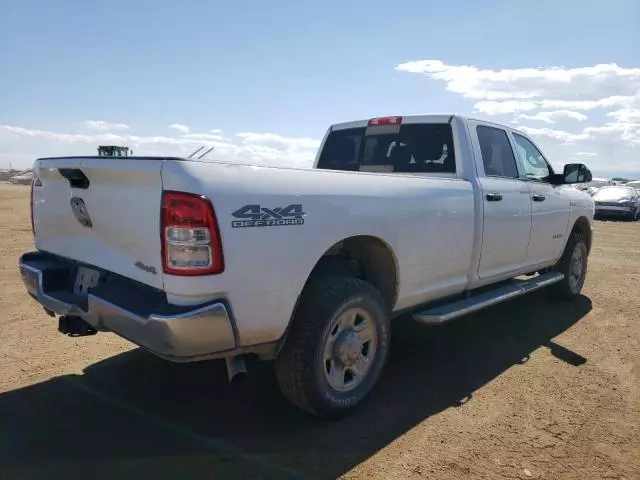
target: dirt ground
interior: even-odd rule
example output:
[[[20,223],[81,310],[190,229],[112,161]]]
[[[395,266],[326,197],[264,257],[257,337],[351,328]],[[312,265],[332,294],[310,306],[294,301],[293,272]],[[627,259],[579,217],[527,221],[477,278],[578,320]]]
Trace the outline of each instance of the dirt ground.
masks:
[[[75,339],[58,334],[55,323],[25,293],[16,267],[19,254],[33,247],[29,221],[29,188],[0,184],[0,363],[0,479],[228,478],[463,479],[640,479],[640,223],[598,222],[584,295],[573,304],[551,303],[542,291],[440,327],[424,327],[401,318],[394,326],[392,351],[388,367],[372,398],[356,415],[339,422],[320,423],[295,410],[280,396],[270,364],[250,364],[250,377],[240,385],[229,385],[221,361],[179,366],[159,359],[108,333]]]

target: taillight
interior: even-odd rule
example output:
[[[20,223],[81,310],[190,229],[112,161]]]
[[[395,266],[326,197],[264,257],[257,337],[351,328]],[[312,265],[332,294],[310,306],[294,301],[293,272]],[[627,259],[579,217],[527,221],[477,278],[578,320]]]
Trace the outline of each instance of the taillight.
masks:
[[[220,235],[214,210],[210,201],[204,196],[181,192],[164,191],[162,198],[161,227],[163,266],[163,271],[168,274],[186,276],[217,274],[224,270],[224,262]]]
[[[33,213],[34,201],[34,186],[41,186],[42,184],[39,178],[35,176],[32,180],[31,184],[30,201],[30,211],[31,223],[32,233],[35,237],[34,211]]]
[[[402,121],[402,116],[391,116],[389,117],[383,117],[370,119],[367,126],[373,126],[394,125],[400,125]]]

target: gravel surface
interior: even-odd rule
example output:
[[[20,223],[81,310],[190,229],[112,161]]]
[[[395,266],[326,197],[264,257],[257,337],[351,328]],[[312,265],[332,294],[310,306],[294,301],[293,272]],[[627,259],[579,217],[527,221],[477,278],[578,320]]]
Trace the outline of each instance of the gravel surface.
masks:
[[[0,479],[53,478],[75,479],[176,478],[218,479],[223,478],[468,479],[640,479],[640,223],[597,222],[584,295],[572,304],[550,302],[542,291],[439,327],[425,327],[402,318],[395,322],[390,362],[372,398],[356,415],[339,422],[320,423],[295,410],[280,397],[270,363],[250,363],[250,378],[238,385],[228,385],[223,361],[178,366],[161,360],[110,334],[73,339],[57,333],[55,320],[47,316],[25,293],[15,264],[20,253],[34,247],[29,222],[29,187],[0,184],[0,349]]]

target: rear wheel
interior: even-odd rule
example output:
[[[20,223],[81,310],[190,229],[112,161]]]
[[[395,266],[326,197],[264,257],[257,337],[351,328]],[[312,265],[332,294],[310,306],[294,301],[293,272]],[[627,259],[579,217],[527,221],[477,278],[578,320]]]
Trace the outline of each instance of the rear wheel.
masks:
[[[340,276],[325,276],[312,280],[305,290],[286,341],[276,360],[276,373],[282,393],[298,407],[314,415],[327,418],[335,418],[345,416],[357,408],[368,395],[378,380],[388,354],[390,337],[390,324],[388,310],[379,292],[369,283],[355,278]]]
[[[553,269],[564,274],[563,280],[550,286],[550,292],[553,297],[564,300],[570,300],[579,295],[583,286],[586,277],[588,250],[584,237],[578,233],[572,232],[566,245],[565,249],[561,258]]]

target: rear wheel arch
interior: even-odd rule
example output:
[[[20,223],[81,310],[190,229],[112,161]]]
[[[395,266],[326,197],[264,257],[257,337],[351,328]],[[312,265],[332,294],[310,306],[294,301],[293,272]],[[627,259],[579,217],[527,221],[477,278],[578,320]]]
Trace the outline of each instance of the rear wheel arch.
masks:
[[[335,243],[322,253],[311,269],[298,295],[286,329],[279,342],[277,352],[281,351],[299,307],[302,298],[309,286],[312,279],[325,275],[344,275],[363,280],[369,283],[379,291],[389,311],[392,311],[397,299],[399,280],[399,271],[397,258],[389,244],[378,237],[369,235],[359,235],[343,239]]]
[[[361,235],[347,238],[337,242],[324,252],[314,266],[307,279],[306,286],[312,277],[324,274],[346,274],[365,281],[374,286],[379,292],[391,311],[397,299],[398,285],[398,272],[397,259],[391,247],[377,236]]]

